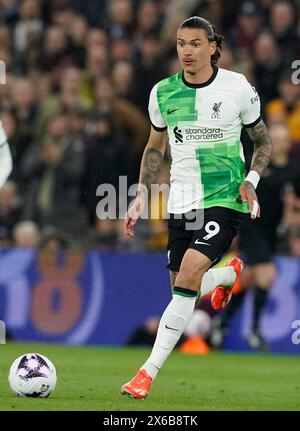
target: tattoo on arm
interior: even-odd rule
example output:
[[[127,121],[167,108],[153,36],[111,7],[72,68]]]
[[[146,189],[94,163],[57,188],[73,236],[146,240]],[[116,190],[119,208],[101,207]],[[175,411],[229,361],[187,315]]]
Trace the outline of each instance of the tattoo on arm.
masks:
[[[145,150],[142,161],[140,177],[140,183],[145,185],[149,192],[151,189],[151,184],[153,184],[155,179],[161,163],[164,157],[161,151],[160,151],[155,148],[151,148]]]
[[[248,134],[251,139],[254,143],[254,153],[252,158],[251,169],[257,171],[260,176],[262,176],[265,170],[270,163],[272,148],[272,143],[267,127],[262,119],[255,127],[251,128],[246,128]]]

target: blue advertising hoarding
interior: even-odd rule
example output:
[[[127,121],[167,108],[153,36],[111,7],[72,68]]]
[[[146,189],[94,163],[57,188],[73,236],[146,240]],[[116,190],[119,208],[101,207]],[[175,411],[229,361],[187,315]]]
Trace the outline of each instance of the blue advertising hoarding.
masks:
[[[107,254],[94,251],[83,253],[74,251],[60,252],[56,254],[38,253],[33,250],[9,249],[0,252],[0,319],[4,321],[13,338],[19,340],[81,344],[119,345],[125,344],[132,331],[143,324],[148,317],[161,315],[171,298],[168,273],[166,266],[167,260],[164,254],[131,255],[119,254]],[[270,293],[268,303],[262,318],[262,331],[275,352],[300,354],[300,260],[295,258],[276,258],[275,262],[278,269],[278,276]],[[252,308],[252,293],[249,292],[241,309],[232,321],[230,335],[226,338],[225,345],[230,350],[249,350],[243,338],[250,329]]]

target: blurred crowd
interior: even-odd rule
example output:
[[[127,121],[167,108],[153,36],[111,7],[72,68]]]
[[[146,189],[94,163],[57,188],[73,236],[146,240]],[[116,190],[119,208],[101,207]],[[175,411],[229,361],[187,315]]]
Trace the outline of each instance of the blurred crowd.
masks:
[[[214,23],[217,31],[225,36],[223,52],[218,66],[243,73],[257,89],[261,97],[264,118],[270,128],[279,124],[285,129],[286,150],[300,168],[300,84],[295,85],[291,80],[293,62],[300,59],[300,1],[268,0],[242,2],[233,0],[0,0],[0,59],[6,63],[6,85],[0,85],[0,118],[7,134],[13,156],[14,168],[10,179],[0,192],[0,245],[65,247],[69,244],[111,251],[164,250],[167,236],[166,225],[162,220],[142,221],[137,226],[137,241],[131,242],[124,237],[121,220],[99,220],[96,215],[96,208],[99,198],[95,191],[100,184],[110,183],[118,190],[120,175],[127,176],[128,185],[137,182],[141,157],[150,129],[147,111],[148,98],[152,86],[161,79],[180,70],[176,52],[176,30],[181,21],[192,15],[201,15]],[[285,200],[285,215],[281,227],[288,244],[286,251],[300,257],[300,200],[291,192]],[[168,153],[156,182],[163,183],[168,181],[170,159]],[[166,207],[162,199],[157,204],[158,208]]]

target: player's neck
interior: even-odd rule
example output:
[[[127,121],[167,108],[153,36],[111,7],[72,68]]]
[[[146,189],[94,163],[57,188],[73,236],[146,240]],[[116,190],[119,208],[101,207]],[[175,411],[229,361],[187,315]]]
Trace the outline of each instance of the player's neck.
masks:
[[[198,71],[194,74],[188,73],[188,72],[184,70],[184,77],[187,82],[193,84],[201,84],[205,83],[210,80],[214,72],[213,68],[210,64],[206,66],[205,66]]]

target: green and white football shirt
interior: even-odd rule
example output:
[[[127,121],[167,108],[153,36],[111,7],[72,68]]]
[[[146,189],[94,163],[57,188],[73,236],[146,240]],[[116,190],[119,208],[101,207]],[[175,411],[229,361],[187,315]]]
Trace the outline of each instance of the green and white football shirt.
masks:
[[[171,185],[168,206],[168,211],[175,214],[184,213],[193,209],[206,208],[214,206],[220,206],[243,212],[248,212],[248,204],[241,202],[239,187],[245,177],[245,169],[244,156],[240,139],[242,126],[253,127],[260,119],[260,100],[255,88],[249,84],[244,75],[223,69],[214,67],[212,77],[205,84],[191,84],[185,81],[183,71],[164,79],[154,86],[150,94],[149,107],[150,119],[153,127],[157,130],[163,130],[168,129],[168,133],[172,159],[171,172]]]

